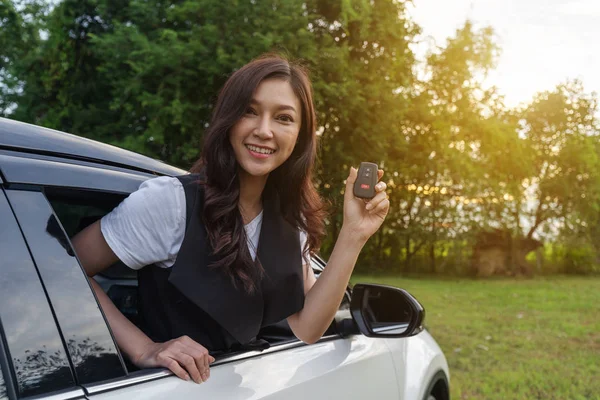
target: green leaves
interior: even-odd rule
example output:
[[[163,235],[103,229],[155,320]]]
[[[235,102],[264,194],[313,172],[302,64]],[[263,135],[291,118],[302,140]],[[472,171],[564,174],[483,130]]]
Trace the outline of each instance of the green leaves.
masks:
[[[355,0],[270,0],[266,1],[164,0],[64,0],[49,9],[45,2],[0,0],[0,113],[131,149],[188,169],[199,154],[202,135],[208,125],[216,94],[231,72],[262,53],[276,51],[304,60],[311,73],[319,124],[320,156],[316,179],[319,192],[330,201],[332,214],[328,222],[329,235],[321,250],[328,255],[342,223],[341,192],[349,167],[370,160],[385,168],[392,207],[384,225],[363,250],[360,265],[397,270],[462,271],[468,267],[473,239],[480,230],[497,228],[512,232],[514,237],[528,236],[553,240],[564,227],[563,236],[578,235],[571,243],[590,243],[600,228],[599,142],[596,97],[586,93],[580,81],[567,82],[539,95],[524,109],[508,109],[496,88],[485,88],[481,80],[494,67],[500,51],[492,28],[477,29],[468,21],[441,47],[431,48],[424,63],[417,63],[411,48],[420,29],[408,18],[404,2]]]

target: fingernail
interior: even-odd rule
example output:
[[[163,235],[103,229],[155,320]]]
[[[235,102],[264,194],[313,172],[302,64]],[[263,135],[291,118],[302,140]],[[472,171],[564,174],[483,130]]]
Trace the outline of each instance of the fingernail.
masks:
[[[372,204],[370,203],[369,202],[366,206],[366,209],[369,210],[372,208]]]
[[[189,375],[185,375],[185,380],[188,381],[191,379]]]

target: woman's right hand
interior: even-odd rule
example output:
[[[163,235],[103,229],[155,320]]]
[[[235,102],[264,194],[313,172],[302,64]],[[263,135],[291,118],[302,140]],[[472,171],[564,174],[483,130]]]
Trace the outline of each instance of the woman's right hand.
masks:
[[[186,380],[193,379],[194,382],[199,383],[205,382],[210,376],[209,364],[215,360],[209,353],[207,349],[187,336],[181,336],[181,337],[162,343],[151,342],[145,346],[141,354],[132,361],[136,366],[141,368],[158,367],[163,367],[167,368],[180,378]]]

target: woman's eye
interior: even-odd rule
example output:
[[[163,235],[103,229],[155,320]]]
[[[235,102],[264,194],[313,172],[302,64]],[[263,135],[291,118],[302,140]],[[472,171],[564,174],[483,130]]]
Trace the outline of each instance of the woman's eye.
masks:
[[[285,122],[294,122],[293,118],[289,115],[285,114],[279,116],[278,119]]]
[[[251,107],[248,107],[246,110],[246,114],[257,115],[256,111]]]

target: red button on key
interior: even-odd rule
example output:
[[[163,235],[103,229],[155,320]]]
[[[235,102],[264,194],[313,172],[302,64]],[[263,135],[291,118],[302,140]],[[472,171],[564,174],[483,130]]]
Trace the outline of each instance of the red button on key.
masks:
[[[370,187],[370,185],[366,184],[361,184],[361,188],[364,189],[369,189]]]

